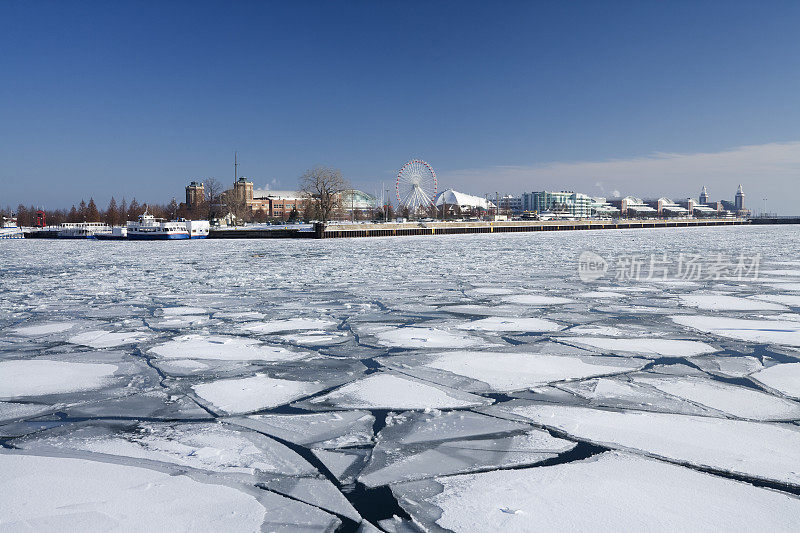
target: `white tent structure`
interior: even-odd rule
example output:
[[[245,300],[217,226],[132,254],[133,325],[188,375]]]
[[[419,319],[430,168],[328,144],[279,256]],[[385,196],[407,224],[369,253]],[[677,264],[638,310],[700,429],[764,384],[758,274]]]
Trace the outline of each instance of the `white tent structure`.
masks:
[[[470,211],[476,209],[482,209],[487,210],[494,209],[495,205],[484,198],[463,193],[450,189],[448,189],[438,194],[435,199],[435,206],[440,207],[446,204],[448,207],[457,206],[463,211]]]

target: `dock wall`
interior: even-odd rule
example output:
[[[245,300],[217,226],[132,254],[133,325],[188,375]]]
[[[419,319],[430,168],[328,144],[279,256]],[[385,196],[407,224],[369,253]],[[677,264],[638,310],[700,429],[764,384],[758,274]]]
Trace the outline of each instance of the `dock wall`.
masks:
[[[732,226],[750,224],[748,219],[681,219],[679,220],[621,220],[607,221],[591,220],[569,221],[508,221],[486,222],[437,222],[415,223],[359,224],[330,224],[322,231],[318,228],[318,238],[328,239],[335,238],[425,235],[433,235],[522,232],[552,231],[602,230],[683,227]]]

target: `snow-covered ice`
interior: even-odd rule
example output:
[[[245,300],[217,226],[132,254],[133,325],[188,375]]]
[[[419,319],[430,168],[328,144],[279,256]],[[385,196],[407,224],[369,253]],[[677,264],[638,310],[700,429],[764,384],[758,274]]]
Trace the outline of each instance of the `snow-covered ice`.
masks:
[[[21,397],[61,394],[102,388],[109,383],[118,367],[111,364],[98,364],[35,359],[37,360],[14,360],[0,361],[0,399],[13,399]]]
[[[752,374],[750,377],[754,380],[789,397],[800,400],[800,363],[787,363],[773,366]]]
[[[322,330],[333,327],[337,324],[330,320],[322,319],[300,318],[292,318],[290,319],[277,320],[266,322],[260,322],[248,324],[245,329],[251,332],[261,334],[270,334],[284,332],[312,330]]]
[[[547,332],[558,331],[564,327],[555,322],[548,320],[537,318],[490,317],[485,319],[476,320],[457,326],[459,329],[471,331],[504,332]]]
[[[375,335],[379,342],[385,346],[404,348],[465,348],[479,345],[484,343],[481,339],[464,334],[451,332],[436,328],[420,327],[401,327],[377,332]]]
[[[636,411],[621,412],[561,405],[506,404],[488,409],[494,413],[506,413],[549,427],[555,428],[577,438],[601,445],[628,450],[636,450],[652,456],[770,481],[800,486],[800,427],[795,426],[707,417]]]
[[[301,358],[307,355],[301,352],[293,352],[284,348],[266,345],[254,339],[230,336],[204,336],[192,334],[178,337],[150,349],[149,352],[159,357],[167,359],[206,359],[229,360],[252,360],[273,361],[292,360]]]
[[[227,414],[239,414],[257,411],[289,403],[297,399],[316,393],[325,388],[324,384],[317,382],[308,382],[296,381],[273,378],[267,375],[256,375],[251,377],[221,380],[202,383],[191,387],[197,395],[217,409]]]
[[[488,384],[493,391],[515,391],[559,381],[630,372],[644,367],[649,361],[645,359],[607,357],[597,356],[568,356],[531,353],[454,351],[430,355],[422,366],[426,368],[436,369],[467,377]]]
[[[503,297],[503,300],[509,303],[518,304],[529,306],[541,307],[554,305],[558,305],[572,303],[574,300],[565,297],[544,295],[526,294],[521,294]]]
[[[800,276],[790,274],[800,263],[800,226],[745,226],[656,230],[513,233],[364,239],[224,240],[150,244],[25,239],[0,245],[0,420],[0,491],[0,529],[21,529],[7,520],[23,520],[29,529],[315,530],[411,532],[454,530],[797,530],[799,493]],[[612,271],[593,283],[580,280],[576,264],[582,250],[601,250],[608,262],[626,256],[735,255],[746,249],[763,254],[759,279],[628,280]]]
[[[425,409],[463,408],[490,404],[493,400],[430,383],[410,377],[391,373],[379,373],[370,375],[358,381],[346,385],[325,395],[312,399],[309,404],[319,406],[327,406],[345,409],[400,409],[404,410]]]
[[[800,347],[800,322],[772,320],[757,320],[711,316],[687,315],[678,315],[671,318],[674,322],[683,326],[722,337],[731,338],[749,342],[762,343],[771,343],[783,345]]]
[[[797,498],[658,461],[620,452],[607,452],[581,461],[537,468],[507,470],[436,478],[432,480],[394,485],[392,489],[408,512],[429,530],[474,531],[477,524],[491,524],[493,528],[503,532],[548,531],[715,531],[724,530],[793,531],[800,527],[800,502]]]
[[[287,530],[301,525],[307,528],[333,529],[340,522],[336,517],[313,507],[273,494],[235,485],[216,484],[206,477],[193,478],[186,474],[68,457],[47,457],[0,452],[0,490],[5,495],[0,501],[0,528],[11,530],[23,529],[63,531],[68,530],[97,531],[115,529],[130,531],[238,530],[242,531]]]
[[[133,344],[144,341],[150,337],[149,333],[141,331],[125,332],[111,332],[99,330],[87,331],[70,337],[69,342],[94,348],[101,349]]]
[[[679,340],[655,338],[651,339],[641,338],[610,338],[582,336],[580,337],[561,337],[560,340],[577,345],[584,345],[601,350],[606,353],[620,352],[671,357],[689,357],[718,351],[718,349],[706,343],[692,340]]]
[[[704,310],[727,311],[756,311],[769,310],[773,311],[788,310],[784,305],[751,299],[719,294],[694,294],[678,295],[684,305]]]

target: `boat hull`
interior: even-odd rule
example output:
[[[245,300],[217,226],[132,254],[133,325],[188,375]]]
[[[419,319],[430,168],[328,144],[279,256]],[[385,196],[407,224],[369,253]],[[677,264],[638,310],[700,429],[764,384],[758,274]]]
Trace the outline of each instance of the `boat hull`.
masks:
[[[10,233],[0,234],[0,239],[23,239],[24,237],[24,233],[20,232],[16,233]]]
[[[182,240],[189,239],[188,233],[155,233],[157,232],[149,233],[139,233],[128,231],[127,239],[132,240]]]

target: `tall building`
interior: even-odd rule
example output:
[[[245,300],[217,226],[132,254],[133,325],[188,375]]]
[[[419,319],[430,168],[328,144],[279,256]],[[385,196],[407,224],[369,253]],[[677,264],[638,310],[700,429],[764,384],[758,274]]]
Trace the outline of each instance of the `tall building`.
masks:
[[[233,189],[235,198],[240,202],[248,204],[253,201],[253,182],[249,181],[244,177],[239,177],[234,183]]]
[[[204,185],[193,180],[186,188],[186,206],[190,209],[194,209],[200,206],[203,202],[205,198],[204,195]]]
[[[561,213],[565,213],[577,218],[589,218],[592,214],[592,199],[588,196],[584,194],[564,191],[559,192],[539,191],[540,192],[523,193],[522,197],[523,211],[534,211],[541,214],[549,211]]]
[[[699,197],[699,203],[704,205],[708,204],[708,194],[706,186],[703,186]]]
[[[521,196],[506,195],[500,198],[500,208],[501,210],[510,212],[515,215],[522,213],[523,209],[523,202]]]
[[[734,203],[736,211],[744,211],[745,209],[744,201],[745,195],[743,192],[742,185],[740,184],[737,190]]]

